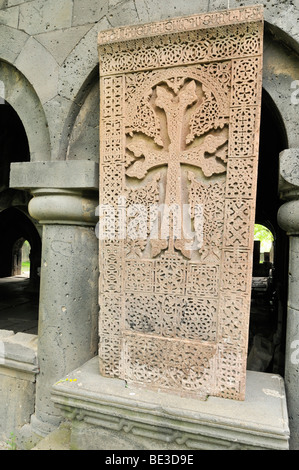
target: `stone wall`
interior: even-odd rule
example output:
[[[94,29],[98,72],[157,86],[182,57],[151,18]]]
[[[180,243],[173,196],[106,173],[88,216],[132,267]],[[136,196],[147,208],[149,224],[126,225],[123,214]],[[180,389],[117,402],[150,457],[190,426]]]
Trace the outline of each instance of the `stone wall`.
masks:
[[[98,106],[97,91],[98,71],[97,36],[99,31],[125,25],[166,19],[172,17],[227,8],[227,1],[194,0],[186,2],[175,0],[171,2],[126,0],[122,1],[94,0],[53,0],[49,2],[42,0],[23,1],[19,0],[2,0],[0,4],[0,32],[1,36],[0,59],[14,65],[22,74],[23,87],[29,83],[34,90],[42,106],[44,114],[44,133],[49,135],[49,148],[44,144],[44,150],[32,156],[37,160],[58,159],[89,159],[96,160],[98,156]],[[299,138],[295,123],[297,108],[291,104],[291,84],[299,75],[296,53],[299,49],[298,42],[298,30],[299,6],[298,1],[288,0],[282,3],[274,0],[265,3],[266,34],[265,49],[264,87],[270,94],[277,105],[285,121],[291,146],[297,145]],[[230,8],[251,5],[251,1],[242,2],[230,0]],[[32,131],[30,146],[35,148],[35,140],[40,139],[41,129],[35,136]],[[32,125],[36,124],[38,119],[32,119]],[[11,99],[13,107],[15,97]],[[29,96],[29,89],[25,96]]]
[[[37,360],[37,336],[21,333],[15,334],[11,331],[6,331],[0,330],[0,394],[1,398],[0,403],[0,440],[6,439],[20,427],[30,422],[30,418],[34,411],[35,403],[35,378],[38,371]]]
[[[59,160],[90,160],[97,163],[99,148],[98,141],[99,109],[98,86],[98,62],[97,39],[99,31],[121,26],[163,20],[173,17],[225,9],[229,6],[227,0],[173,0],[167,3],[156,0],[0,0],[0,78],[3,82],[5,97],[18,114],[23,123],[29,142],[31,161],[40,162]],[[299,147],[298,107],[292,98],[299,75],[299,26],[299,0],[269,1],[264,1],[266,23],[265,28],[263,86],[277,107],[286,130],[289,147]],[[24,377],[8,374],[9,367],[0,367],[0,382],[4,390],[20,390],[18,383]],[[230,9],[263,2],[230,0]],[[26,379],[30,396],[34,394],[34,381]],[[0,411],[1,418],[11,408],[1,397],[1,402],[9,407]],[[9,418],[19,425],[18,418],[14,415]],[[11,421],[6,418],[8,428],[12,427]],[[43,181],[39,181],[39,187],[43,187]],[[20,186],[27,187],[24,180]]]

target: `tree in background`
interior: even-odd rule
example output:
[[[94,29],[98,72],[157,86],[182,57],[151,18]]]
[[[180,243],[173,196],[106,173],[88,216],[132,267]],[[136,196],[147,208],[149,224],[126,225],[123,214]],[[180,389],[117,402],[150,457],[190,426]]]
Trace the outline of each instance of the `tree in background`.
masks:
[[[274,239],[274,237],[271,231],[266,227],[262,225],[258,224],[256,224],[254,228],[254,240],[257,240],[261,242],[261,245],[260,250],[261,254],[265,253],[270,253],[273,245]]]

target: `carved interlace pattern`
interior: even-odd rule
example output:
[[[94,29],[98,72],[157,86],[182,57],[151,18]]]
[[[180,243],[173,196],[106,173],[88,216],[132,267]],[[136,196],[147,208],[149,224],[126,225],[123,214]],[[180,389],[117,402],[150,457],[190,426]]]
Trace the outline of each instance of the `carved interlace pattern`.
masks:
[[[100,242],[100,371],[104,376],[121,378],[138,385],[200,398],[211,395],[244,400],[248,327],[251,287],[251,268],[257,173],[258,141],[261,95],[262,45],[263,20],[260,6],[220,13],[201,15],[138,27],[116,29],[100,34],[101,115],[100,130],[100,204],[115,209],[116,225],[107,228],[107,237]],[[185,218],[172,211],[168,213],[169,231],[166,236],[162,229],[166,214],[160,210],[160,205],[181,209],[186,205],[190,228],[185,227]],[[120,218],[125,218],[126,233],[122,233]],[[157,233],[152,237],[153,222]]]

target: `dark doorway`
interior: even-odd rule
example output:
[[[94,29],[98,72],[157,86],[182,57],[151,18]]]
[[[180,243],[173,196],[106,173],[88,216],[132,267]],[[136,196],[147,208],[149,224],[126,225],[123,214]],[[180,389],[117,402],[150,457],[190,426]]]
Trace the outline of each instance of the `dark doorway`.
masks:
[[[285,129],[280,115],[272,99],[264,89],[263,93],[260,135],[260,145],[256,216],[256,224],[263,227],[271,233],[273,238],[272,246],[270,251],[261,250],[261,244],[258,236],[256,239],[254,249],[254,256],[249,344],[248,369],[284,375],[285,333],[287,296],[288,244],[288,237],[279,227],[277,221],[277,214],[281,203],[278,190],[279,172],[279,153],[288,147]]]
[[[0,105],[0,149],[1,153],[0,162],[0,191],[3,192],[9,188],[9,183],[10,163],[15,162],[30,161],[30,153],[28,141],[23,125],[18,115],[12,107],[6,102]]]
[[[37,333],[37,327],[39,286],[39,272],[41,260],[41,238],[35,223],[28,215],[28,203],[32,196],[27,192],[10,189],[9,184],[10,166],[12,162],[30,161],[30,152],[28,140],[22,123],[17,113],[7,102],[1,103],[0,108],[0,329],[8,329],[17,332]],[[23,263],[25,254],[24,245],[28,248],[28,257],[27,264],[29,269],[25,276],[23,269]]]

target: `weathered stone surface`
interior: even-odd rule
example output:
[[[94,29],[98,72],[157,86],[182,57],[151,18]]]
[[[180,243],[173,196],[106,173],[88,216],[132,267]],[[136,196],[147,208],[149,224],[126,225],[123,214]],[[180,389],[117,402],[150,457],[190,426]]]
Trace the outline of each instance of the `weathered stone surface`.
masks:
[[[37,372],[37,336],[29,334],[21,333],[16,334],[12,331],[0,330],[0,365],[8,369],[34,373]]]
[[[72,24],[75,26],[85,24],[98,22],[101,18],[107,14],[109,6],[109,2],[100,2],[92,0],[85,0],[83,3],[82,0],[74,0],[73,15],[73,19]]]
[[[53,31],[41,33],[35,36],[36,39],[43,44],[45,48],[49,51],[61,66],[65,60],[83,36],[84,37],[87,32],[91,27],[90,25],[86,25],[84,21],[83,26],[75,27],[71,27],[71,28]]]
[[[45,451],[54,450],[63,451],[67,451],[71,450],[70,447],[70,429],[68,425],[62,424],[59,428],[51,433],[43,439],[35,446],[30,450],[36,451],[40,451],[44,450]]]
[[[98,242],[94,229],[96,222],[95,212],[98,202],[95,175],[96,164],[92,162],[61,161],[63,162],[42,162],[29,165],[27,174],[30,181],[24,179],[25,188],[28,183],[34,196],[30,203],[29,213],[43,225],[39,321],[39,359],[40,373],[37,379],[36,404],[35,412],[30,421],[35,434],[46,435],[61,421],[60,413],[54,407],[49,395],[52,384],[62,375],[95,355],[97,351],[98,339],[97,321],[98,313]],[[53,188],[56,184],[66,186],[66,181],[77,186],[75,190],[69,189]],[[49,184],[50,188],[38,188],[42,177],[42,183]],[[57,178],[58,171],[62,171],[63,182]]]
[[[200,11],[199,10],[198,0],[191,0],[187,2],[183,3],[179,0],[173,0],[166,9],[164,4],[158,0],[152,0],[150,10],[148,4],[146,0],[141,0],[135,4],[138,20],[143,23],[146,23],[150,21],[158,21],[162,19],[170,18],[176,16],[182,16],[191,15],[198,12],[207,12],[209,11],[209,0],[202,0],[200,3]],[[119,15],[119,22],[123,23],[122,15],[119,11],[120,7],[113,12],[113,16]],[[213,10],[215,9],[213,4]]]
[[[11,331],[6,331],[0,330],[0,394],[1,398],[0,403],[0,438],[4,437],[8,438],[16,429],[30,422],[30,418],[34,411],[35,401],[35,379],[38,372],[37,355],[37,336],[20,333],[16,334]]]
[[[97,42],[98,31],[99,25],[94,25],[87,33],[68,56],[62,68],[60,68],[59,75],[58,90],[59,94],[68,99],[74,100],[77,96],[80,89],[89,76],[98,64],[98,59],[96,54],[97,48],[96,44]],[[82,66],[81,57],[83,57],[84,65]],[[107,26],[105,19],[103,24]]]
[[[299,234],[299,148],[285,149],[280,155],[280,163],[279,172],[280,174],[279,189],[282,200],[283,199],[288,201],[280,207],[278,213],[278,220],[280,227],[284,229],[288,234],[295,235]]]
[[[87,360],[95,355],[97,348],[97,316],[98,312],[97,301],[97,287],[98,271],[97,260],[98,248],[94,230],[90,227],[80,227],[79,224],[72,226],[70,221],[61,221],[61,225],[57,225],[54,217],[54,224],[49,221],[43,228],[43,243],[41,277],[39,324],[40,328],[39,346],[40,374],[37,379],[37,400],[35,417],[42,423],[49,423],[57,424],[60,419],[59,410],[55,409],[50,399],[50,391],[51,385],[67,372],[80,365],[83,359]]]
[[[53,387],[52,398],[67,419],[71,418],[71,447],[79,449],[96,450],[128,450],[149,449],[161,450],[208,449],[212,450],[231,449],[288,449],[289,434],[285,393],[281,376],[254,372],[247,372],[247,383],[246,398],[243,402],[210,397],[205,401],[200,401],[189,398],[182,398],[174,395],[135,388],[120,380],[103,378],[98,373],[98,358],[94,358],[83,366],[64,377]]]
[[[30,416],[34,413],[35,399],[35,383],[31,380],[27,380],[23,375],[18,373],[11,375],[4,373],[2,367],[0,367],[0,393],[1,397],[0,408],[0,436],[3,438],[9,438],[10,434],[22,426],[30,422]]]
[[[51,142],[51,148],[52,160],[65,160],[66,153],[66,149],[68,144],[68,139],[64,132],[66,126],[71,126],[72,118],[73,111],[71,102],[67,99],[58,95],[57,95],[46,103],[44,105],[44,109],[48,120],[49,130]],[[62,121],[64,124],[63,128],[61,125]]]
[[[117,214],[108,229],[103,225],[100,248],[100,371],[106,377],[117,377],[151,388],[174,391],[179,394],[202,398],[212,395],[243,400],[245,395],[245,379],[251,287],[253,235],[255,209],[261,97],[263,24],[261,7],[167,20],[162,22],[115,29],[99,33],[100,83],[100,204]],[[119,199],[124,199],[125,222],[120,221]],[[159,220],[157,209],[163,207],[157,233],[153,236],[153,223]],[[137,205],[143,205],[142,222],[136,216]],[[192,234],[186,223],[187,215],[194,230]],[[167,217],[175,205],[177,212]]]
[[[98,137],[99,133],[99,88],[97,82],[92,88],[80,110],[75,122],[69,141],[67,155],[70,160],[90,160],[95,162],[99,162],[99,141]]]
[[[18,62],[14,80],[1,69],[0,79],[5,81],[5,86],[10,104],[15,108],[24,124],[29,139],[32,160],[64,159],[69,148],[69,158],[80,159],[80,149],[84,149],[81,154],[85,159],[89,152],[88,144],[92,154],[98,143],[98,137],[92,128],[84,135],[84,111],[76,118],[77,112],[86,98],[84,91],[86,81],[97,67],[98,61],[95,39],[97,31],[127,24],[157,21],[171,17],[222,9],[226,10],[228,5],[226,0],[216,0],[212,2],[175,0],[170,2],[152,1],[102,0],[100,10],[98,0],[84,2],[80,0],[74,2],[77,14],[69,16],[71,23],[65,22],[66,17],[61,16],[62,8],[68,2],[57,0],[45,1],[45,7],[33,8],[41,5],[40,1],[24,0],[0,0],[1,17],[0,34],[0,59],[5,62],[5,67],[12,67],[21,52],[22,60]],[[299,147],[298,104],[292,103],[291,96],[296,90],[290,85],[299,78],[298,52],[299,48],[299,33],[298,29],[299,9],[298,0],[287,0],[283,2],[276,0],[270,0],[265,3],[265,26],[266,40],[264,50],[264,64],[263,87],[275,103],[281,115],[290,147]],[[36,101],[39,86],[44,86],[49,78],[44,71],[49,69],[45,57],[50,53],[59,64],[59,82],[57,86],[49,79],[54,90],[51,100],[42,108]],[[39,39],[43,46],[42,61],[38,66],[39,59],[32,59],[29,46],[24,57],[24,46],[31,34],[39,34],[33,39]],[[290,373],[288,383],[293,391],[290,396],[293,404],[298,402],[296,368]],[[85,34],[85,26],[82,26],[82,37],[78,39],[80,30],[72,25],[84,20],[83,9],[90,28],[94,21],[93,34]],[[67,50],[72,45],[68,40],[72,31],[76,32],[76,46],[66,58]],[[230,0],[230,8],[240,7],[240,0]],[[59,50],[55,50],[54,37],[59,38],[60,44]],[[252,5],[252,0],[244,0],[243,5]],[[84,108],[91,111],[90,94],[88,105]],[[66,145],[72,132],[71,146]],[[34,66],[34,72],[29,72],[31,62]],[[20,7],[23,16],[16,17]],[[20,29],[20,23],[30,34]],[[292,425],[296,415],[292,413]],[[59,29],[67,24],[71,27]],[[2,199],[1,208],[5,209],[4,204]],[[94,81],[95,85],[97,81],[96,75]],[[297,322],[290,322],[295,326]],[[49,133],[52,140],[50,144]],[[102,17],[104,11],[106,16]]]
[[[9,7],[22,4],[25,3],[26,3],[31,0],[5,0],[7,8],[8,7]]]
[[[45,103],[57,95],[57,89],[59,66],[51,54],[47,53],[46,49],[38,42],[34,38],[30,38],[26,43],[15,63],[16,67],[21,70],[34,86],[42,103]]]
[[[298,335],[299,329],[299,239],[299,162],[299,153],[298,148],[289,148],[280,153],[280,176],[279,187],[281,198],[287,201],[279,208],[278,215],[278,222],[281,228],[287,232],[290,237],[289,248],[289,261],[288,274],[289,278],[288,287],[288,307],[286,341],[285,380],[288,402],[288,407],[290,420],[291,436],[290,446],[293,451],[299,449],[299,413],[298,400],[299,378],[299,339]]]
[[[17,29],[18,28],[19,12],[19,7],[9,8],[11,9],[1,10],[0,13],[0,22],[5,25],[10,26]]]
[[[299,200],[291,200],[282,205],[279,209],[278,214],[278,222],[280,227],[284,230],[290,235],[297,236],[299,233]]]
[[[40,161],[50,159],[50,139],[44,110],[37,95],[29,81],[14,67],[5,62],[0,62],[0,71],[2,84],[4,84],[5,98],[18,114],[23,124],[29,142],[31,161],[37,160]]]
[[[298,289],[296,289],[295,282],[298,281],[298,273],[296,281],[293,277],[297,274],[292,271],[290,278],[290,283],[293,284],[293,291],[296,290],[295,298],[290,297],[290,301],[293,305],[296,304],[296,308],[290,306],[288,312],[288,325],[286,343],[286,357],[285,361],[286,365],[285,380],[285,384],[287,395],[288,410],[291,434],[291,450],[299,450],[299,432],[298,428],[299,406],[298,396],[299,380],[299,338],[298,334],[299,328],[299,314]],[[298,262],[299,252],[294,253],[294,245],[297,244],[297,250],[299,250],[298,242],[292,240],[292,249],[291,253]]]
[[[280,176],[280,186],[279,188],[283,199],[291,199],[299,193],[299,148],[295,148],[291,149],[287,149],[280,153],[280,166],[279,170]]]
[[[24,365],[27,364],[30,369],[34,371],[38,369],[37,364],[37,336],[23,333],[18,333],[5,339],[4,340],[5,361],[4,363],[5,365],[15,363],[15,367],[19,369],[18,362]]]
[[[0,341],[3,342],[3,340],[8,338],[14,335],[14,332],[12,331],[4,330],[0,330]]]
[[[14,163],[11,167],[10,186],[16,188],[22,189],[47,188],[77,188],[97,191],[99,178],[98,173],[98,165],[97,163],[84,160],[80,161],[71,161],[35,162]]]
[[[25,44],[28,39],[28,35],[22,31],[12,28],[6,26],[1,24],[0,26],[1,36],[6,39],[2,42],[1,40],[0,51],[1,58],[11,63],[13,63],[21,51]]]
[[[298,15],[297,5],[290,1],[285,1],[283,5],[275,0],[271,0],[266,5],[265,14],[268,24],[278,25],[284,33],[290,34],[289,38],[280,36],[278,30],[275,31],[275,40],[268,41],[265,51],[264,86],[273,98],[282,115],[289,133],[290,145],[295,146],[298,139],[296,124],[297,109],[290,103],[290,83],[298,77],[295,57],[289,52],[285,53],[283,46],[279,44],[279,40],[285,41],[289,39],[293,41],[292,46],[296,46]],[[106,16],[95,16],[96,30],[108,29],[111,25],[120,26],[126,24],[132,24],[135,17],[137,23],[162,19],[177,15],[184,15],[197,12],[205,13],[211,10],[227,9],[227,2],[222,0],[211,3],[203,2],[198,5],[194,3],[178,0],[169,3],[153,2],[149,3],[141,1],[132,6],[132,2],[102,2]],[[61,69],[61,83],[57,89],[61,90],[65,86],[63,94],[68,95],[72,89],[71,97],[75,97],[82,84],[89,74],[97,65],[97,53],[93,36],[86,36],[82,28],[82,40],[77,43],[82,43],[76,52],[70,54],[70,60],[66,60]],[[11,7],[20,6],[28,11],[29,16],[26,21],[41,24],[47,23],[47,19],[52,18],[55,27],[60,22],[61,3],[55,7],[55,0],[51,1],[47,7],[34,10],[35,2],[23,0],[11,0],[2,5],[3,10],[10,11]],[[7,26],[1,25],[1,35],[2,39],[0,49],[14,49],[10,59],[1,54],[1,58],[13,62],[18,49],[20,53],[23,47],[21,36],[27,35],[22,31],[11,28],[10,34],[2,33]],[[61,38],[68,34],[68,27],[58,30],[44,29],[37,34],[45,35],[55,33],[59,34]],[[54,52],[54,45],[51,39],[44,37],[42,41],[45,47],[50,53]],[[90,11],[99,11],[98,2],[94,0],[90,5]],[[58,118],[53,108],[53,117],[49,119],[55,127]],[[231,0],[230,8],[238,7],[240,3],[236,0]],[[84,9],[85,2],[77,1],[77,8],[80,16],[80,3]],[[33,74],[36,78],[45,67],[41,66],[40,70]],[[59,65],[62,58],[61,52],[57,50]],[[125,16],[121,15],[124,9],[132,12]],[[67,113],[70,107],[66,106],[65,112],[60,114],[61,118]],[[75,56],[80,57],[80,68],[78,65]],[[31,60],[29,56],[23,64],[28,64]],[[245,5],[251,5],[250,0],[244,2]],[[34,77],[30,77],[35,88]],[[40,137],[40,132],[36,134],[36,139]],[[54,22],[54,13],[58,18]],[[26,67],[22,72],[27,74]],[[55,128],[51,133],[55,136]],[[36,16],[33,21],[30,16]],[[49,15],[47,9],[52,10]],[[62,122],[59,126],[62,130]]]
[[[33,0],[29,2],[26,2],[20,6],[19,28],[25,31],[31,35],[37,34],[42,32],[51,31],[59,29],[71,27],[72,21],[72,16],[73,0],[59,0],[59,2],[52,2],[40,0]]]

